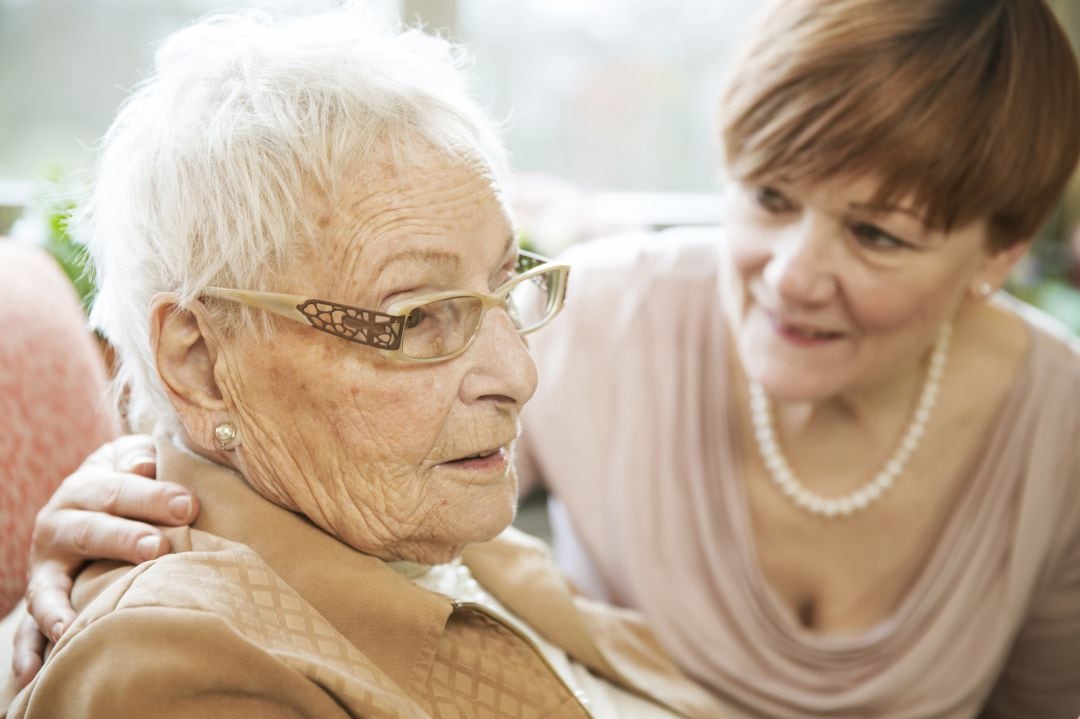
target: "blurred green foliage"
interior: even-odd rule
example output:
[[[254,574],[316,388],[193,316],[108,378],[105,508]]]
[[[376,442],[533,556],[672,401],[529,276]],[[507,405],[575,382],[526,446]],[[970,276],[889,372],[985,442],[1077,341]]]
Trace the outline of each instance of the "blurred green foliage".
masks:
[[[1022,300],[1043,310],[1063,323],[1075,334],[1080,335],[1080,290],[1072,283],[1077,276],[1076,260],[1069,242],[1069,231],[1059,211],[1036,240],[1020,271],[1012,276],[1007,286],[1008,291]]]
[[[73,206],[66,203],[61,207],[55,209],[47,216],[49,233],[45,247],[57,260],[74,285],[85,308],[89,310],[93,300],[93,296],[96,288],[88,270],[88,259],[84,248],[73,243],[67,231],[67,223]]]
[[[1059,279],[1046,279],[1027,289],[1013,291],[1016,295],[1025,301],[1042,309],[1062,322],[1075,334],[1080,335],[1080,290]]]
[[[46,173],[50,183],[47,189],[40,194],[36,202],[44,215],[46,226],[46,234],[44,248],[55,258],[72,282],[86,310],[91,308],[96,288],[90,269],[90,263],[85,248],[74,243],[68,231],[68,224],[75,207],[74,201],[64,187],[61,169],[53,167]]]

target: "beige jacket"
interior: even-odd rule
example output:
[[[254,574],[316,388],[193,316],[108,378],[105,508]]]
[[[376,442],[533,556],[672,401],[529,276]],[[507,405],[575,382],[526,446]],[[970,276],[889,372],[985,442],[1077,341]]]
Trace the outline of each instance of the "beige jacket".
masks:
[[[74,601],[81,612],[72,628],[53,649],[40,675],[13,701],[8,718],[41,717],[479,717],[584,717],[585,711],[528,639],[479,605],[462,604],[413,585],[381,561],[353,550],[299,516],[262,499],[238,475],[159,442],[159,476],[193,488],[204,506],[195,527],[167,530],[177,553],[136,567],[99,563],[84,571],[77,584]],[[712,697],[677,671],[635,614],[573,597],[539,541],[510,529],[496,540],[469,548],[462,558],[480,584],[549,640],[603,677],[688,717],[704,719],[723,715]]]

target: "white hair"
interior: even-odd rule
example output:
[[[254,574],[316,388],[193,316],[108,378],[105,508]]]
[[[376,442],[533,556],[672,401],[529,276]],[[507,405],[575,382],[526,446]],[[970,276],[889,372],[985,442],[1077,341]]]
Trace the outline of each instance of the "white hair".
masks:
[[[425,148],[483,163],[497,187],[506,174],[505,154],[488,118],[470,96],[462,70],[463,52],[446,41],[414,29],[402,30],[363,6],[355,4],[316,15],[283,18],[255,12],[210,16],[170,36],[158,50],[152,74],[126,100],[103,139],[93,187],[72,218],[70,231],[88,250],[99,284],[90,319],[115,347],[120,361],[116,386],[127,394],[126,409],[132,427],[142,427],[154,419],[176,428],[179,422],[158,380],[150,348],[149,313],[152,297],[160,291],[178,292],[182,306],[211,284],[264,291],[298,239],[312,236],[302,200],[314,187],[332,197],[335,184],[358,162],[388,160],[400,167],[420,162]]]

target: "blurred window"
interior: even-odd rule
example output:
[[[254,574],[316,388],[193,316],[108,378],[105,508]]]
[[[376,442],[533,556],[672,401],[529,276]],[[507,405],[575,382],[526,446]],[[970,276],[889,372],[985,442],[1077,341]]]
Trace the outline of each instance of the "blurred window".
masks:
[[[715,108],[723,75],[754,10],[761,4],[754,0],[682,0],[676,3],[634,0],[458,0],[454,37],[475,49],[479,91],[501,117],[509,117],[506,134],[516,170],[550,172],[585,188],[624,191],[709,191],[716,186]]]
[[[550,172],[586,188],[614,190],[707,190],[713,187],[715,154],[712,142],[714,107],[723,69],[733,42],[756,3],[751,0],[683,0],[679,3],[633,0],[378,0],[385,11],[442,24],[452,17],[454,38],[474,47],[479,93],[501,118],[507,118],[506,136],[518,170]],[[288,11],[335,4],[333,0],[264,0],[241,2],[195,0],[0,0],[0,179],[37,179],[56,167],[67,173],[90,167],[93,145],[106,129],[118,105],[151,65],[153,48],[166,35],[208,11],[249,6]]]
[[[0,0],[0,180],[30,180],[58,172],[69,173],[92,166],[94,144],[104,133],[121,101],[152,65],[154,47],[167,35],[207,12],[253,6],[278,11],[298,11],[338,4],[330,0],[149,0]],[[387,12],[397,13],[399,0],[375,0]]]

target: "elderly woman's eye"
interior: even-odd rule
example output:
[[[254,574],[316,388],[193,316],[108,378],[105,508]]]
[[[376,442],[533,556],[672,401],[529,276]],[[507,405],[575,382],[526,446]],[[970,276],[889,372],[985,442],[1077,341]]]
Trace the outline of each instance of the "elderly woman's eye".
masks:
[[[784,195],[774,188],[770,187],[761,187],[756,190],[755,199],[760,206],[769,212],[776,213],[785,212],[792,209],[792,204]]]
[[[426,314],[423,308],[415,308],[407,316],[405,322],[405,329],[411,329],[417,327],[423,320]]]

